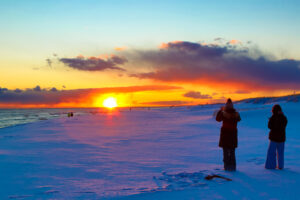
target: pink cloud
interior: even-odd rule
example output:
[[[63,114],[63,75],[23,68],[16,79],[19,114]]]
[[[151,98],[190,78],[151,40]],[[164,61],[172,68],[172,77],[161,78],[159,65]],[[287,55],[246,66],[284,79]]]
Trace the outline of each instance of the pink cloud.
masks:
[[[229,44],[233,45],[242,44],[242,42],[238,40],[232,39],[234,40],[231,40],[230,39]]]
[[[127,49],[127,47],[123,46],[119,47],[115,47],[114,49],[117,51],[123,51]]]

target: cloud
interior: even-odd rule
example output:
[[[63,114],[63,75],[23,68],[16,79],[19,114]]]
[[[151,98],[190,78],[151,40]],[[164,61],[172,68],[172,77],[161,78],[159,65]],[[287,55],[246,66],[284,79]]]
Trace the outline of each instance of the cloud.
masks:
[[[58,90],[54,87],[49,90],[52,92],[57,92]]]
[[[165,106],[176,106],[185,105],[190,103],[192,102],[186,101],[156,101],[152,102],[146,102],[140,103],[146,105],[150,105]]]
[[[83,71],[102,71],[108,69],[119,70],[124,71],[126,70],[117,66],[120,65],[124,64],[128,62],[126,58],[113,55],[105,59],[95,57],[85,58],[81,55],[74,58],[60,58],[59,61],[71,68]]]
[[[175,86],[159,85],[147,85],[143,86],[136,86],[120,87],[98,88],[83,89],[65,90],[58,90],[54,87],[49,89],[41,88],[39,85],[33,88],[22,90],[18,89],[14,90],[10,90],[6,88],[0,88],[0,103],[1,105],[5,104],[10,105],[8,104],[29,105],[49,105],[47,106],[56,105],[62,103],[70,103],[87,102],[92,100],[89,97],[97,96],[108,93],[129,93],[147,91],[159,91],[170,90],[183,89],[180,87]]]
[[[241,94],[248,94],[252,92],[245,90],[237,90],[234,92],[232,93]]]
[[[113,70],[117,70],[120,77],[126,75],[141,79],[149,79],[160,82],[180,83],[195,84],[213,88],[218,88],[242,91],[285,89],[300,90],[300,60],[285,59],[277,60],[271,55],[267,55],[249,42],[242,43],[241,41],[235,39],[228,41],[222,38],[214,38],[214,44],[200,43],[184,41],[175,41],[167,43],[162,43],[157,49],[143,50],[136,49],[118,48],[118,55],[95,57],[85,57],[81,55],[73,58],[60,58],[56,57],[55,59],[71,68],[83,71],[101,71],[109,69]],[[128,68],[125,69],[125,64],[130,61]]]
[[[47,57],[46,61],[49,67],[52,67],[52,60],[48,58]]]
[[[238,40],[232,39],[234,40],[229,40],[231,41],[227,42],[227,44],[234,45],[242,44],[242,42]]]
[[[37,87],[33,88],[33,91],[40,92],[41,90],[40,86],[35,86]]]
[[[215,41],[224,41],[226,39],[219,37],[218,37],[213,40]]]
[[[119,47],[115,47],[114,49],[117,51],[122,51],[127,49],[127,47],[123,46]]]
[[[208,45],[183,41],[179,41],[164,43],[156,50],[151,50],[135,51],[131,57],[148,66],[148,72],[140,73],[133,73],[129,76],[143,79],[150,79],[165,82],[171,82],[194,83],[203,85],[223,87],[234,86],[238,89],[300,89],[300,61],[287,59],[277,60],[273,59],[256,49],[239,45],[231,45],[240,42],[231,40],[229,44],[221,45],[212,44]],[[130,57],[130,54],[126,56]]]
[[[208,95],[201,94],[201,92],[191,91],[188,92],[182,95],[185,97],[187,97],[197,99],[212,99],[212,96]]]
[[[21,93],[23,91],[19,89],[15,89],[14,92],[17,93]]]
[[[8,89],[6,88],[1,88],[0,86],[0,94],[8,91]]]

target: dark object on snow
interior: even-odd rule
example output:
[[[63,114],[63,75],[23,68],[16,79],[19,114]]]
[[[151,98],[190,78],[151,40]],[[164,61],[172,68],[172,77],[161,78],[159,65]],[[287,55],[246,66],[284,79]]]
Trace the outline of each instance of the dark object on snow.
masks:
[[[223,179],[228,181],[232,181],[232,179],[228,178],[218,175],[214,175],[216,174],[212,175],[208,175],[204,178],[207,180],[211,180],[215,178],[218,178]]]
[[[237,135],[238,131],[237,128],[237,124],[241,119],[239,114],[234,108],[231,99],[228,99],[225,105],[225,107],[222,107],[218,112],[216,117],[216,121],[220,122],[222,121],[223,123],[221,129],[219,144],[219,147],[223,148],[223,155],[224,169],[230,171],[235,171],[236,169],[235,148],[237,148],[238,144],[238,139]]]
[[[271,141],[278,142],[285,142],[286,138],[286,134],[285,131],[287,124],[287,119],[283,113],[281,107],[277,104],[273,106],[272,110],[273,114],[270,118],[268,123],[268,127],[270,130],[269,134],[269,138]]]
[[[68,117],[73,117],[73,112],[69,112],[68,115]]]
[[[40,117],[39,120],[46,120],[48,119],[44,117]]]

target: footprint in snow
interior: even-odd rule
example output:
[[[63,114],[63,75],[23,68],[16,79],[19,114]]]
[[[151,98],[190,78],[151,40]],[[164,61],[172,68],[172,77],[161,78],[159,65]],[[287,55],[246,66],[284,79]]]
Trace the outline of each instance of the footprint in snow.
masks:
[[[23,199],[28,198],[33,196],[31,195],[12,195],[14,196],[9,196],[9,199]]]
[[[254,163],[256,165],[260,165],[265,163],[265,159],[261,158],[251,158],[253,159],[248,159],[247,162]]]
[[[202,187],[207,185],[204,180],[205,175],[204,173],[200,171],[201,172],[196,172],[192,173],[184,172],[174,174],[170,174],[165,172],[162,173],[162,176],[158,177],[153,176],[153,179],[158,187],[157,189],[160,190],[174,190],[186,188],[191,187]]]
[[[88,191],[79,191],[77,192],[73,192],[76,193],[87,194],[91,194],[96,192]]]

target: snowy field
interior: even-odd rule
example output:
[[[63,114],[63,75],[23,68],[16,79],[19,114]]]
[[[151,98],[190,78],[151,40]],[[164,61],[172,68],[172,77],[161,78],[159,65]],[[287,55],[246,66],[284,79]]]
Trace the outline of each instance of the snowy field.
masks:
[[[271,114],[271,105],[241,103],[236,106],[241,115],[242,120],[239,124],[239,146],[237,150],[237,172],[223,172],[222,151],[218,146],[220,123],[215,122],[213,114],[219,106],[165,108],[149,110],[145,109],[98,114],[46,120],[33,123],[0,129],[0,199],[132,199],[140,200],[179,199],[300,199],[300,125],[299,121],[300,103],[281,103],[288,120],[284,170],[264,170],[264,165],[268,143],[268,131],[267,126],[268,118]],[[204,180],[205,175],[216,174],[233,179],[228,181],[222,179]]]

